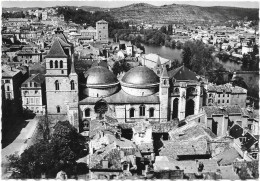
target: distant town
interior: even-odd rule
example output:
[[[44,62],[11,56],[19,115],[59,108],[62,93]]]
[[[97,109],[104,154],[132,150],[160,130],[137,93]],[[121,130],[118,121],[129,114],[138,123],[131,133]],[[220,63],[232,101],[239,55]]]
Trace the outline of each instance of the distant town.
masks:
[[[127,13],[119,15],[129,20],[120,21],[113,14],[123,13],[116,9],[81,8],[66,6],[43,8],[3,8],[2,27],[1,67],[2,71],[1,87],[2,91],[2,179],[112,179],[227,179],[232,180],[259,179],[259,173],[259,15],[255,17],[250,14],[241,18],[214,21],[201,19],[189,21],[180,21],[175,18],[162,21],[157,20],[136,20]],[[138,12],[137,7],[150,7],[146,4],[142,3],[127,6],[128,11]]]

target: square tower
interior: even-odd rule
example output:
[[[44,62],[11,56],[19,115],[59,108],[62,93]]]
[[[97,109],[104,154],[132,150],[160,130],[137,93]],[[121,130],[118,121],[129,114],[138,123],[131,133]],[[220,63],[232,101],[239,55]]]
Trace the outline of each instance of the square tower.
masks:
[[[61,118],[61,116],[66,119],[67,113],[67,105],[70,103],[78,103],[78,77],[74,70],[73,61],[72,64],[70,74],[68,71],[69,64],[68,62],[69,58],[65,53],[63,48],[56,37],[46,58],[46,73],[45,77],[46,87],[47,109],[47,114],[54,117]]]
[[[104,42],[108,42],[108,23],[106,21],[102,20],[101,20],[97,22],[96,23],[96,32],[97,30],[96,36],[96,40],[99,41]]]

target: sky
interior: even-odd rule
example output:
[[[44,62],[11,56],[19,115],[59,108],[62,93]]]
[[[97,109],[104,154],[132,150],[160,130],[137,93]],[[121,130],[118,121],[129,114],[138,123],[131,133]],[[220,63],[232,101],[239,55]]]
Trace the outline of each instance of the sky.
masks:
[[[162,1],[156,0],[144,0],[142,1],[138,0],[126,1],[120,0],[122,1],[115,0],[117,1],[109,0],[104,1],[98,0],[94,1],[92,0],[88,0],[80,1],[76,0],[62,1],[58,0],[54,1],[44,1],[46,0],[38,1],[10,1],[2,0],[2,7],[20,7],[24,8],[27,7],[40,7],[45,8],[43,7],[62,6],[92,6],[106,8],[120,7],[135,3],[148,3],[154,5],[159,6],[167,4],[185,4],[201,6],[229,6],[233,7],[254,8],[259,8],[259,2],[256,0],[248,1],[236,0],[226,1],[222,0],[214,1],[205,0],[201,1],[195,1],[189,0],[191,1],[183,0],[166,0]]]

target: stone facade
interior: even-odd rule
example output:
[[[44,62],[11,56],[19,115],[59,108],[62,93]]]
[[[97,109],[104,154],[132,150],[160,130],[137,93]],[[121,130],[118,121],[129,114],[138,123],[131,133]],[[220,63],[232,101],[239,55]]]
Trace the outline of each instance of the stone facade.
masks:
[[[50,50],[46,57],[46,73],[45,78],[46,86],[47,108],[47,114],[50,116],[67,116],[67,105],[70,103],[78,103],[78,77],[74,69],[74,62],[72,62],[73,54],[70,58],[71,49],[68,51],[64,51],[64,48],[62,47],[62,43],[65,44],[65,42],[60,42],[64,40],[57,38],[54,41]]]
[[[106,22],[107,21],[101,20],[97,22],[96,23],[96,32],[97,30],[96,39],[98,41],[102,41],[107,42],[108,40],[108,23]]]

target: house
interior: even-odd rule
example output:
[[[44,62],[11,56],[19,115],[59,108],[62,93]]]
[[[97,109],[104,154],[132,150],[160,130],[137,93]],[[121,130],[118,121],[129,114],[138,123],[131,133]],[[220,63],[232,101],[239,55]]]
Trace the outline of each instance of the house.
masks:
[[[10,114],[16,114],[21,112],[22,108],[21,99],[20,100],[21,95],[20,88],[22,83],[25,79],[27,75],[23,75],[21,71],[11,66],[7,65],[2,65],[2,78],[1,80],[2,84],[1,83],[2,90],[2,97],[3,101],[2,104],[3,108],[7,108],[9,110],[3,110],[3,113]]]
[[[24,82],[23,83],[21,87],[22,103],[23,109],[27,111],[30,111],[36,114],[39,114],[44,115],[46,111],[45,112],[46,106],[46,99],[45,90],[46,92],[45,84],[45,80],[44,75],[37,73],[39,74],[33,74]]]
[[[42,61],[41,56],[41,52],[40,54],[37,50],[29,49],[24,49],[17,52],[17,58],[19,62],[23,62],[23,64],[25,64],[40,63]]]
[[[241,87],[235,86],[231,86],[233,85],[229,83],[222,85],[216,85],[212,83],[209,83],[206,87],[206,92],[207,96],[206,101],[206,105],[216,105],[221,106],[238,105],[241,107],[246,107],[247,91],[247,90]]]
[[[171,60],[169,60],[159,56],[160,55],[150,53],[150,54],[143,55],[140,57],[138,59],[142,65],[144,65],[151,69],[158,75],[160,75],[162,72],[163,67],[167,67],[170,68],[171,66]]]

